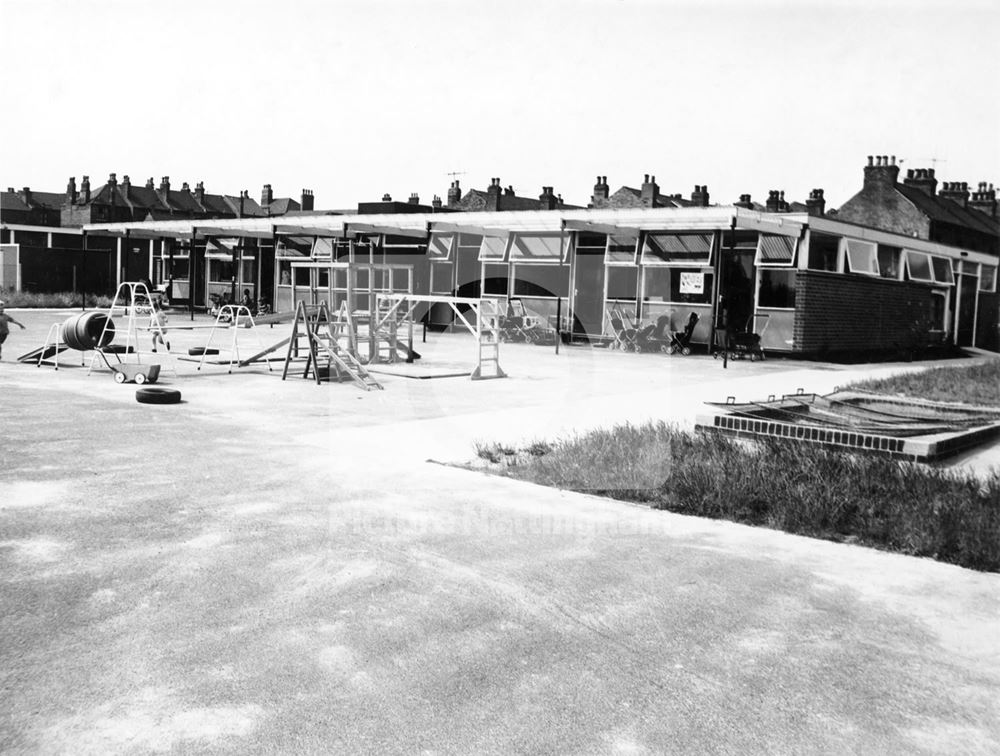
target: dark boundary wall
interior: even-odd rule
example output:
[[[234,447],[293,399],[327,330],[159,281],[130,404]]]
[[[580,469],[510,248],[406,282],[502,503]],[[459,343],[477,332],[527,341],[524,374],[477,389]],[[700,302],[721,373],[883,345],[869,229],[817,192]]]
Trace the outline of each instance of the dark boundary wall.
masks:
[[[882,352],[886,354],[921,349],[931,343],[930,320],[932,301],[931,287],[884,279],[800,269],[797,273],[794,333],[794,351],[814,355]]]

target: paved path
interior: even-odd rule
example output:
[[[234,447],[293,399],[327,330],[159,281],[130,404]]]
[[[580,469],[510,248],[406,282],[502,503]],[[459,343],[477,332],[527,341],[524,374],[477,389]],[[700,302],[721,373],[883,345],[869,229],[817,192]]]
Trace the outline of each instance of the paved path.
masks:
[[[151,407],[134,403],[133,388],[75,368],[56,371],[0,363],[3,432],[0,445],[0,751],[15,753],[203,752],[236,753],[665,753],[996,753],[1000,748],[1000,577],[913,558],[667,513],[492,477],[425,461],[468,459],[473,440],[537,438],[612,422],[657,417],[687,423],[703,399],[831,388],[869,369],[777,362],[733,364],[725,375],[713,360],[570,351],[558,358],[524,346],[504,351],[511,380],[494,382],[387,380],[383,393],[281,380],[263,370],[231,376],[181,369],[182,406]]]

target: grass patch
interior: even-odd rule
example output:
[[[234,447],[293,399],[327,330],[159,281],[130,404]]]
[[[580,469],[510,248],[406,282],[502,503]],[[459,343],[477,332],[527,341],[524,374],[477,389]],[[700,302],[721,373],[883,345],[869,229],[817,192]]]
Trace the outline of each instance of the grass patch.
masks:
[[[552,443],[545,454],[480,445],[487,453],[479,455],[499,474],[559,488],[605,495],[682,513],[779,529],[792,533],[834,540],[853,540],[861,544],[917,556],[925,556],[975,569],[1000,571],[1000,471],[983,480],[972,474],[926,467],[876,456],[846,454],[810,445],[773,440],[751,445],[716,435],[694,435],[659,422],[640,426],[624,425]]]
[[[6,307],[11,308],[74,308],[79,307],[83,304],[81,294],[73,292],[40,293],[6,290],[0,290],[0,300],[4,301]],[[111,304],[111,298],[105,295],[85,294],[86,308],[109,308]]]
[[[958,401],[995,407],[1000,406],[1000,360],[992,360],[983,364],[957,367],[943,367],[877,380],[867,380],[852,384],[845,388],[855,388],[887,394],[899,394],[938,401]]]

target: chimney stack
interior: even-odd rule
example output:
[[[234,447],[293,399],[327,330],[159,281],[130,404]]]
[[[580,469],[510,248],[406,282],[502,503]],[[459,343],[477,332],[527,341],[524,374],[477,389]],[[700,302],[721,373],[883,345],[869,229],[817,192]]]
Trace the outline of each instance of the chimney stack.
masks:
[[[502,191],[500,183],[500,178],[496,177],[491,179],[491,183],[487,190],[486,207],[484,208],[488,211],[499,211],[501,208],[501,197]]]
[[[186,193],[190,193],[190,186],[188,182],[182,182],[182,191]]]
[[[313,190],[307,189],[302,189],[300,206],[302,211],[314,211],[314,195]]]
[[[437,211],[442,209],[442,201],[440,195],[434,195],[431,205],[433,210]]]
[[[907,186],[917,189],[932,197],[935,196],[937,184],[935,176],[935,170],[932,168],[928,169],[923,168],[919,169],[911,169],[907,171],[907,175],[903,183]]]
[[[748,209],[753,209],[753,205],[750,194],[741,194],[738,202],[734,202],[734,206],[743,208]]]
[[[969,192],[967,182],[944,182],[939,193],[940,197],[956,203],[963,207],[967,207],[969,203]]]
[[[808,216],[823,216],[825,212],[825,205],[824,190],[820,188],[811,191],[806,203]]]
[[[896,156],[876,156],[873,163],[873,156],[868,156],[868,164],[864,169],[864,188],[890,188],[896,184],[898,178],[899,168],[896,164]]]
[[[149,177],[146,182],[145,187],[147,189],[155,189],[155,185],[153,177]]]
[[[591,203],[591,207],[602,207],[606,206],[609,198],[609,189],[606,176],[598,176],[594,188]]]
[[[85,205],[91,201],[91,188],[89,178],[89,176],[85,175],[82,178],[81,187],[82,201]]]
[[[646,175],[644,176],[644,180],[641,191],[641,201],[644,207],[656,207],[659,196],[659,189],[654,176]]]
[[[707,185],[695,185],[691,198],[693,205],[700,207],[708,207],[710,197]]]
[[[453,208],[459,206],[461,199],[461,192],[460,185],[458,180],[453,180],[450,186],[447,195],[448,207]]]
[[[159,189],[160,195],[167,199],[170,189],[170,183],[169,176],[162,177]]]
[[[419,197],[418,193],[412,192],[409,197],[408,204],[415,205],[419,205]]]
[[[261,200],[261,206],[264,207],[271,204],[273,200],[273,196],[272,185],[268,184],[264,184],[262,189]]]
[[[25,205],[31,206],[32,202],[32,195],[31,191],[29,187],[23,187],[22,191],[20,194],[23,201]]]
[[[993,183],[980,182],[978,185],[978,190],[972,193],[971,201],[969,203],[969,207],[978,211],[986,214],[993,218],[998,218],[998,207],[995,189]]]
[[[77,201],[78,195],[76,186],[75,177],[70,177],[67,187],[66,194],[66,200],[67,204],[75,204]]]
[[[551,186],[543,186],[541,195],[539,197],[540,205],[540,209],[545,210],[553,210],[556,208],[558,201]]]
[[[198,181],[195,187],[194,193],[196,200],[199,204],[203,206],[204,200],[205,190],[203,181]]]
[[[384,193],[382,198],[382,202],[391,202],[392,198],[390,194],[388,193]]]
[[[781,211],[781,200],[779,190],[770,190],[768,194],[768,198],[766,202],[766,211],[774,213]]]

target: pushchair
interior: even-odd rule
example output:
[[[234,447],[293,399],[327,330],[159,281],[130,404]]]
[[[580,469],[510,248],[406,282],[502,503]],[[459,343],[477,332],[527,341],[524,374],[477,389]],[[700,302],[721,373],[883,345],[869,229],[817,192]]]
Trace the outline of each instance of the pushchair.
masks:
[[[635,335],[635,352],[647,352],[658,351],[670,353],[671,338],[669,334],[670,316],[665,314],[660,316],[655,323],[638,330]]]
[[[682,331],[676,331],[672,333],[670,341],[665,350],[669,355],[678,352],[686,356],[691,354],[691,340],[696,326],[699,321],[699,315],[695,312],[691,312],[687,323]]]
[[[608,314],[608,319],[612,330],[613,338],[612,348],[618,348],[624,350],[638,350],[637,333],[637,329],[626,323],[623,314],[616,309],[612,309]]]
[[[712,357],[717,358],[725,352],[729,359],[741,359],[747,356],[752,362],[756,359],[763,361],[765,357],[762,347],[762,337],[767,328],[769,315],[763,313],[749,318],[744,331],[732,332],[725,329],[716,329],[716,346]],[[759,332],[752,331],[756,318],[764,318],[764,324]]]
[[[502,316],[499,324],[500,336],[503,341],[532,343],[537,340],[537,324],[535,318],[529,316],[522,302],[518,299],[511,299],[507,304],[507,310],[506,315]]]

